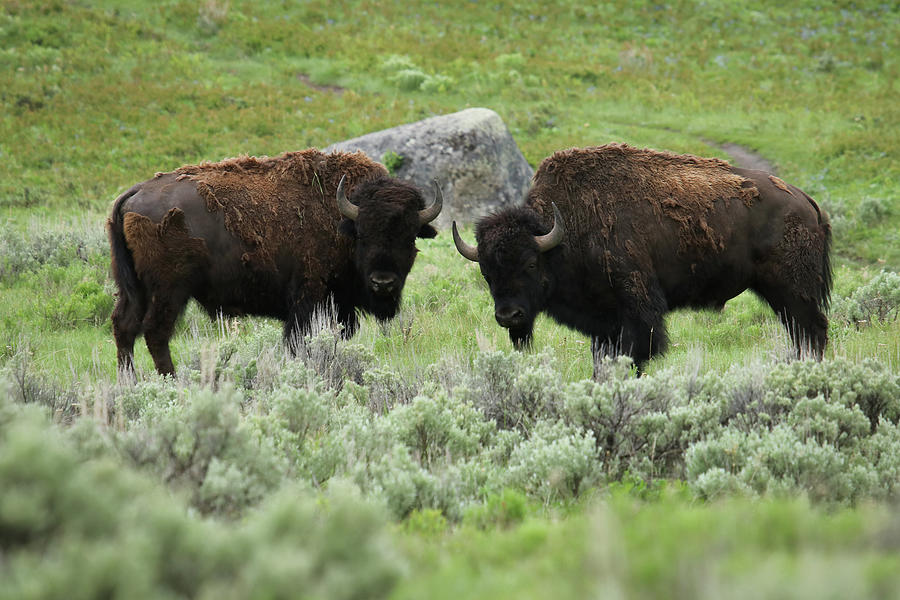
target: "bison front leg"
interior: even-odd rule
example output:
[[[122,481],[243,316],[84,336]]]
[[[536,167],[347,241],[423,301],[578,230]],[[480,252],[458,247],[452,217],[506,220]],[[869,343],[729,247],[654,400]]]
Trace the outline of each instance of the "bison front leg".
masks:
[[[631,357],[637,370],[638,376],[642,373],[647,362],[651,357],[663,353],[668,343],[668,339],[663,316],[658,314],[655,318],[643,320],[632,318],[623,320],[620,328],[613,335],[594,335],[591,339],[591,348],[593,360],[593,369],[594,379],[598,379],[600,363],[603,357],[626,355]]]
[[[303,344],[305,336],[316,333],[324,329],[333,330],[338,324],[342,338],[349,339],[355,334],[359,326],[358,317],[354,306],[349,306],[331,301],[315,303],[304,300],[295,301],[284,323],[283,335],[284,341],[292,356],[296,356]]]
[[[593,379],[599,381],[606,370],[603,367],[603,358],[610,357],[629,356],[635,365],[638,377],[643,371],[643,366],[650,357],[644,349],[635,349],[634,336],[623,328],[614,336],[591,336],[591,350],[593,366]]]
[[[337,304],[337,321],[341,326],[341,335],[344,340],[349,339],[353,337],[359,328],[359,320],[355,306],[350,306],[342,304]]]
[[[283,341],[289,352],[292,357],[296,357],[303,343],[304,336],[309,333],[312,314],[312,309],[302,310],[295,308],[284,322],[283,333]]]
[[[636,321],[629,324],[623,329],[622,342],[632,349],[628,352],[632,357],[639,374],[643,373],[645,365],[652,357],[663,353],[668,345],[668,337],[663,318],[661,314],[655,319],[649,322],[645,321]]]

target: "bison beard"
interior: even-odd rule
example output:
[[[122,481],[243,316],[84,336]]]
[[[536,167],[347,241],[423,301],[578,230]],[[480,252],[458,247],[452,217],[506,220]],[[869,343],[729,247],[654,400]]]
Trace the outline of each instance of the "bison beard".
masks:
[[[454,224],[454,240],[461,255],[478,262],[494,299],[497,322],[506,327],[516,348],[530,344],[534,319],[539,311],[590,336],[594,354],[631,354],[639,370],[651,356],[664,352],[668,341],[663,315],[677,307],[721,307],[730,299],[749,288],[768,302],[790,332],[798,358],[806,351],[821,359],[827,340],[827,309],[831,290],[830,227],[826,216],[806,193],[764,172],[734,168],[724,161],[610,144],[606,146],[560,151],[540,163],[524,207],[507,209],[478,221],[475,248],[462,241]],[[552,226],[556,243],[545,243]]]
[[[112,317],[120,370],[132,371],[134,340],[143,333],[158,372],[174,374],[168,343],[177,320],[191,297],[197,300],[211,316],[251,314],[283,319],[286,341],[305,331],[316,309],[331,302],[348,338],[358,329],[358,310],[372,313],[377,319],[393,318],[399,307],[403,285],[415,259],[415,237],[435,237],[436,231],[428,223],[438,216],[443,202],[436,184],[435,201],[428,207],[415,187],[387,176],[385,168],[361,154],[323,154],[315,149],[268,158],[246,157],[183,167],[132,187],[115,201],[108,223],[113,273],[120,291]]]

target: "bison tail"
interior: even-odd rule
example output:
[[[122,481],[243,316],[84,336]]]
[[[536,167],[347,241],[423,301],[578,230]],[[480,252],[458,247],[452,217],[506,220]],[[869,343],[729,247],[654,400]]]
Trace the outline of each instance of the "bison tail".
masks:
[[[822,238],[822,270],[820,276],[820,284],[816,295],[818,304],[822,311],[827,313],[830,307],[833,278],[831,259],[831,255],[832,235],[830,222],[826,213],[822,211],[818,205],[809,195],[804,192],[804,195],[816,212],[818,216],[818,221]]]
[[[824,213],[820,213],[820,224],[822,228],[824,241],[823,246],[822,277],[822,282],[819,297],[819,302],[823,312],[827,313],[830,307],[833,278],[831,259],[831,254],[832,236],[830,223]]]
[[[111,251],[111,261],[112,275],[119,289],[120,293],[125,295],[134,302],[139,296],[139,285],[133,257],[127,245],[124,232],[124,223],[121,211],[122,204],[140,190],[140,186],[134,186],[116,199],[113,205],[110,216],[107,221],[107,228]]]

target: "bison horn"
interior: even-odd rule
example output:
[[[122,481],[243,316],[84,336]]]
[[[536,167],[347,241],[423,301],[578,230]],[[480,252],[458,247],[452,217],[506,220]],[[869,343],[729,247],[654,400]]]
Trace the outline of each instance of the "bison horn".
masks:
[[[353,221],[357,220],[359,212],[359,207],[351,203],[347,198],[344,189],[344,183],[346,176],[342,174],[337,190],[336,197],[337,205],[341,214],[345,217]]]
[[[442,192],[437,180],[438,179],[434,179],[435,197],[432,205],[420,211],[419,212],[419,225],[424,225],[434,220],[438,216],[442,209],[443,199]]]
[[[563,224],[563,220],[559,211],[555,204],[556,203],[552,203],[554,214],[554,223],[550,232],[544,235],[534,237],[540,252],[545,252],[559,245],[563,240],[565,234]]]
[[[474,262],[478,262],[478,251],[477,246],[468,245],[465,241],[462,240],[458,232],[457,226],[455,221],[452,222],[452,231],[455,244],[457,249],[462,256]]]

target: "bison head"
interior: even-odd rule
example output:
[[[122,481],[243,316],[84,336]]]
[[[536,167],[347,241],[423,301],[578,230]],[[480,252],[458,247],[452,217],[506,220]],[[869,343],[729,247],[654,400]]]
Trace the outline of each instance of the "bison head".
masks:
[[[433,238],[438,233],[429,223],[439,215],[443,200],[439,186],[435,180],[435,200],[426,208],[421,194],[417,188],[394,178],[384,177],[361,183],[355,187],[350,199],[345,195],[343,176],[337,188],[337,205],[344,217],[339,230],[355,239],[354,259],[356,271],[362,279],[359,283],[363,289],[361,307],[380,320],[392,319],[398,309],[405,280],[412,267],[417,251],[415,244],[416,237]]]
[[[465,257],[478,263],[495,303],[495,318],[500,325],[508,329],[511,340],[518,349],[530,343],[536,315],[544,308],[550,287],[551,273],[545,253],[559,245],[564,237],[563,221],[554,203],[554,223],[549,232],[536,213],[529,208],[517,208],[509,209],[482,219],[476,226],[477,247],[470,246],[460,238],[455,221],[453,225],[454,241],[459,252]]]

